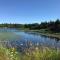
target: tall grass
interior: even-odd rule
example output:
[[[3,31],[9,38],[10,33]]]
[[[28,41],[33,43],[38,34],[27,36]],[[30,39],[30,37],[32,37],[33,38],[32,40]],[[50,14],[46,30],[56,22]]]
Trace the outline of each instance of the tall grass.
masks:
[[[16,48],[9,48],[9,49],[2,47],[0,47],[0,60],[20,60],[20,59],[18,52],[14,49]]]
[[[60,60],[60,50],[59,49],[57,50],[52,49],[48,48],[47,47],[42,49],[43,50],[36,48],[33,50],[34,49],[29,49],[25,50],[25,52],[24,53],[20,52],[17,51],[16,48],[11,48],[7,49],[9,48],[0,47],[0,60]]]

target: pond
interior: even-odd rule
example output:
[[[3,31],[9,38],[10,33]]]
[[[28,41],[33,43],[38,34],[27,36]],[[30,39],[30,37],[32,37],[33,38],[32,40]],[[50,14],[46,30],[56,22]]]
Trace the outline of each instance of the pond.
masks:
[[[55,49],[60,48],[60,41],[59,41],[55,38],[54,38],[43,36],[37,33],[33,33],[33,34],[30,32],[18,31],[20,30],[5,28],[7,29],[0,29],[0,45],[6,46],[8,48],[12,47],[19,48],[23,49],[28,48],[32,46],[33,48],[33,46],[36,47],[36,46],[39,47],[47,47],[54,48]]]

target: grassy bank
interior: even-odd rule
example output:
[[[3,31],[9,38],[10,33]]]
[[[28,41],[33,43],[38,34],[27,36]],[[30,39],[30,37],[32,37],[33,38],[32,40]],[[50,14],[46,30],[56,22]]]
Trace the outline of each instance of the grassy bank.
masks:
[[[2,47],[0,47],[0,60],[60,60],[60,50],[59,49],[57,50],[50,49],[46,47],[42,50],[41,50],[37,48],[33,50],[29,49],[26,50],[25,53],[19,52],[14,48],[9,48],[9,49]]]
[[[35,32],[42,35],[49,37],[60,39],[60,33],[56,33],[45,29],[40,29],[42,30],[25,30],[23,31],[30,32]]]
[[[14,49],[16,48],[12,48],[8,49],[4,47],[0,47],[0,60],[20,60],[20,59],[18,52]]]
[[[50,34],[52,33],[39,33],[42,35],[50,37],[55,38],[60,40],[60,34],[56,33]]]

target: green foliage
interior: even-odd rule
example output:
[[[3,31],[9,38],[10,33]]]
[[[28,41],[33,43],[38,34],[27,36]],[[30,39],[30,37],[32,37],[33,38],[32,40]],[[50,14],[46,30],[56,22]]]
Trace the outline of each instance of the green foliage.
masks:
[[[22,52],[19,52],[15,49],[17,48],[9,48],[9,49],[2,47],[0,47],[0,60],[60,60],[60,50],[58,48],[57,50],[51,49],[46,47],[41,50],[42,49],[34,49],[34,50],[33,52],[32,50],[30,54],[30,49],[29,50],[28,48],[29,52],[25,51],[24,55]]]
[[[0,47],[0,60],[20,60],[20,58],[18,52],[14,49],[16,48],[12,48],[8,49],[3,47]]]
[[[26,55],[23,55],[23,57],[24,59],[22,60],[60,60],[60,51],[52,50],[54,49],[44,48],[43,50],[37,49],[32,52],[31,50],[31,53],[27,52],[26,51]]]

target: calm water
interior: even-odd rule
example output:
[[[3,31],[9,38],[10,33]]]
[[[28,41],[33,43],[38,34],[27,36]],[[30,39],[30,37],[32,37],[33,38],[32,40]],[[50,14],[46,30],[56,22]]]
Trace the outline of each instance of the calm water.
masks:
[[[46,46],[44,47],[56,48],[54,49],[59,48],[60,48],[60,41],[59,41],[55,38],[48,37],[40,35],[36,33],[37,34],[34,33],[33,35],[31,32],[29,33],[21,31],[19,31],[15,29],[0,29],[0,32],[13,32],[13,33],[17,35],[15,36],[20,36],[18,38],[9,40],[2,41],[2,44],[5,46],[10,47],[14,47],[18,48],[22,47],[25,48],[29,48],[31,46],[36,46],[41,47],[42,45],[42,47]],[[14,36],[14,38],[15,38],[15,37]]]

